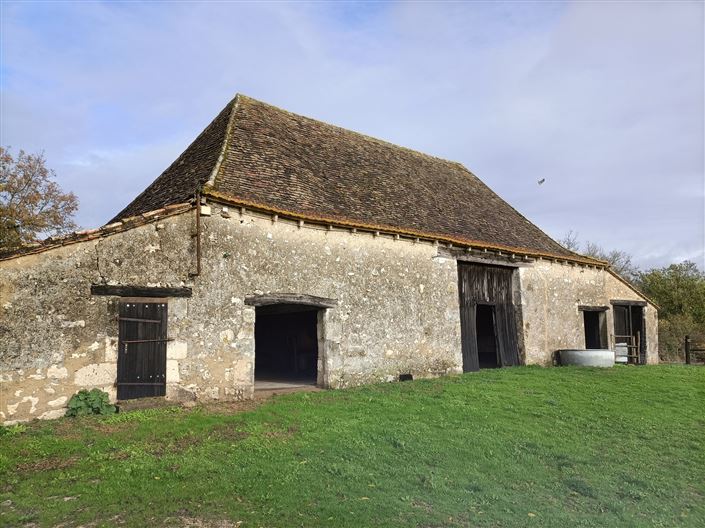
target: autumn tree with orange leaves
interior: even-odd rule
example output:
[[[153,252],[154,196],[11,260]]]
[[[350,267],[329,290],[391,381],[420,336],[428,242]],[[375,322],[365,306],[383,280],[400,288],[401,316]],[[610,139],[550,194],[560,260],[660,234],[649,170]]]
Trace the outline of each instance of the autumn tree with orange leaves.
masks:
[[[76,228],[73,218],[78,206],[77,197],[71,192],[65,194],[55,181],[55,172],[47,168],[43,154],[27,154],[21,149],[15,159],[8,148],[0,147],[0,251],[10,250],[27,243],[35,242],[43,237],[64,234]]]

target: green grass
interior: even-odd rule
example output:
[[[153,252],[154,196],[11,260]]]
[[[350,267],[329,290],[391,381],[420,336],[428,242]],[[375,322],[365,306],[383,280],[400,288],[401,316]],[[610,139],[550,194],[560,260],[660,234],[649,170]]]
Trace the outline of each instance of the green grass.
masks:
[[[488,371],[457,377],[283,396],[246,413],[228,413],[227,406],[191,409],[171,408],[35,423],[0,437],[0,526],[80,524],[136,526],[206,525],[220,521],[242,522],[242,527],[386,526],[569,527],[606,526],[645,527],[705,526],[705,367],[660,366],[595,369],[526,367]]]

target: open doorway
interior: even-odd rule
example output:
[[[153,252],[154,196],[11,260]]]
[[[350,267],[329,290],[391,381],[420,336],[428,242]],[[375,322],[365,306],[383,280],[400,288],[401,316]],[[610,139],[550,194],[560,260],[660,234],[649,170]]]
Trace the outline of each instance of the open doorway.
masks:
[[[646,339],[644,319],[644,309],[642,303],[636,303],[625,301],[613,301],[614,327],[615,350],[617,362],[627,362],[633,364],[646,364]]]
[[[470,372],[485,368],[506,367],[520,364],[519,349],[519,335],[513,295],[515,288],[514,283],[517,279],[516,268],[463,262],[458,261],[458,268],[462,356],[464,372]]]
[[[256,388],[279,388],[302,385],[316,385],[318,370],[318,308],[304,305],[284,304],[257,307],[255,323],[255,378]]]
[[[585,349],[604,349],[608,348],[607,339],[606,310],[583,310],[585,338]]]
[[[496,368],[500,366],[498,357],[495,315],[495,307],[491,305],[481,304],[476,305],[476,317],[477,345],[479,364],[479,368]]]

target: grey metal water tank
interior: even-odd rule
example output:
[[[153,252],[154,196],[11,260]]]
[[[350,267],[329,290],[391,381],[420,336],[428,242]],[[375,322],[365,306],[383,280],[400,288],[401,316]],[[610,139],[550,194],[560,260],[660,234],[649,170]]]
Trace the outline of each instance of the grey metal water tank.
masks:
[[[615,363],[615,357],[614,352],[610,350],[598,349],[583,350],[575,349],[558,350],[561,365],[585,366],[596,367],[612,367]]]

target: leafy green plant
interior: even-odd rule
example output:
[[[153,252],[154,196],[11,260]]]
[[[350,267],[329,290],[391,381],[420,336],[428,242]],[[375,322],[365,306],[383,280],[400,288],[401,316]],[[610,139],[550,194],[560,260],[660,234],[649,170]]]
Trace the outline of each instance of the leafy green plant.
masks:
[[[26,425],[20,424],[14,424],[16,425],[6,426],[0,425],[0,436],[11,436],[20,434],[26,431],[27,428]]]
[[[117,409],[115,405],[110,404],[108,394],[100,389],[87,390],[83,389],[72,396],[68,403],[68,410],[65,416],[76,416],[91,415],[95,414],[100,415],[107,415],[116,413]]]

